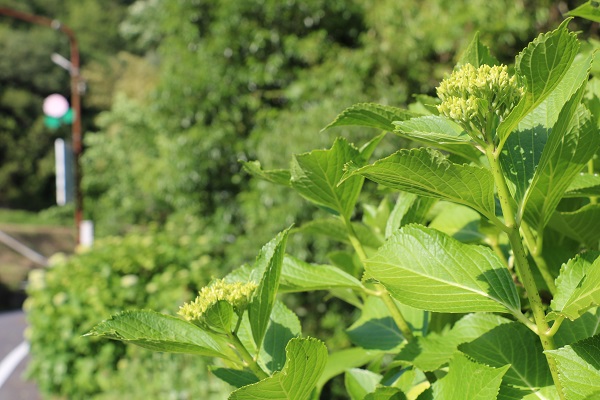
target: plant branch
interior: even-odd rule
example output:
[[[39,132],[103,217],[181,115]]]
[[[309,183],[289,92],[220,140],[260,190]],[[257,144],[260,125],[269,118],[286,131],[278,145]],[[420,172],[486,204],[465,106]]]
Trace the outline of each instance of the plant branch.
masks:
[[[521,229],[523,233],[527,247],[539,270],[548,288],[553,296],[556,292],[555,280],[550,272],[547,264],[542,254],[543,243],[541,233],[538,232],[538,238],[536,240],[529,226],[525,224],[521,224]]]
[[[546,335],[550,328],[546,322],[544,309],[535,280],[528,262],[516,219],[511,200],[511,196],[499,162],[499,153],[490,145],[486,150],[486,155],[490,165],[496,186],[505,222],[508,229],[508,236],[515,260],[515,267],[528,296],[540,340],[544,350],[555,350],[554,337]],[[555,360],[548,353],[546,357],[552,376],[560,398],[564,399],[561,382],[558,377],[558,369]]]
[[[595,173],[594,168],[594,160],[593,158],[589,160],[587,165],[588,169],[588,173],[592,175]],[[597,200],[597,196],[591,196],[589,197],[591,205],[592,204],[597,204],[598,198]]]

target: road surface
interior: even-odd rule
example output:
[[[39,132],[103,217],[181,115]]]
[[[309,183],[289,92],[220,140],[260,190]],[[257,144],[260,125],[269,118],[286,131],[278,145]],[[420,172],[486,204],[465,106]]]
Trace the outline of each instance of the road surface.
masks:
[[[28,346],[24,339],[23,334],[26,327],[26,320],[23,312],[19,310],[0,313],[0,400],[40,400],[41,398],[36,386],[31,382],[26,382],[23,377],[28,359]]]

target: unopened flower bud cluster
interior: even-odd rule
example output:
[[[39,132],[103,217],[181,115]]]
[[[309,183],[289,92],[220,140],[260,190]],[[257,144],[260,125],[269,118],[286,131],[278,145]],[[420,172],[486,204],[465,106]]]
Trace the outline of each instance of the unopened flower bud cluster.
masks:
[[[477,68],[470,64],[465,64],[459,69],[454,71],[449,77],[442,81],[437,89],[437,93],[442,102],[438,107],[440,113],[458,123],[469,133],[476,132],[487,134],[485,131],[488,119],[496,115],[499,121],[503,121],[524,95],[524,88],[520,86],[515,76],[509,76],[506,65],[494,66],[483,65]]]
[[[223,280],[217,280],[212,285],[202,288],[195,300],[181,306],[178,314],[187,320],[193,322],[202,321],[205,312],[219,301],[225,301],[231,304],[236,313],[241,314],[247,307],[252,295],[257,287],[255,283],[244,283],[240,282],[228,283]]]

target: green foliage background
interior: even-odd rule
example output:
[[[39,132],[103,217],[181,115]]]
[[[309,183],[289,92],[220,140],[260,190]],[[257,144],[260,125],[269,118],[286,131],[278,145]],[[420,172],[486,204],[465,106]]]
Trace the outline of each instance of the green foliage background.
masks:
[[[173,306],[189,299],[217,273],[217,264],[207,254],[212,245],[210,236],[204,235],[186,235],[174,230],[130,233],[123,237],[107,237],[98,241],[93,249],[69,258],[59,255],[55,256],[49,269],[33,271],[28,290],[29,296],[24,306],[30,325],[27,335],[34,356],[28,367],[28,374],[34,378],[41,391],[47,394],[61,395],[73,399],[86,399],[101,393],[108,398],[114,396],[128,398],[182,398],[187,398],[189,391],[199,394],[219,393],[223,385],[203,383],[199,377],[205,376],[206,368],[202,360],[192,358],[157,355],[115,342],[109,343],[82,337],[93,325],[93,321],[120,310],[135,308],[161,309],[166,313],[174,314],[178,308]],[[139,383],[142,378],[148,383],[140,387]],[[163,377],[170,373],[169,380]]]

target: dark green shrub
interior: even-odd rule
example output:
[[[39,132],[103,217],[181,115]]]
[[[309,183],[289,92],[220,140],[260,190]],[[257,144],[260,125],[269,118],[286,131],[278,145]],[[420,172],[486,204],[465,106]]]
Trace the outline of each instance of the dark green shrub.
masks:
[[[82,251],[69,258],[55,256],[52,268],[32,272],[25,307],[30,325],[28,333],[32,357],[28,374],[38,385],[43,393],[73,399],[88,399],[103,393],[120,391],[118,398],[185,398],[190,386],[197,385],[198,376],[204,376],[206,369],[203,363],[176,356],[157,357],[149,352],[125,347],[120,343],[103,341],[82,337],[97,321],[119,310],[133,308],[151,308],[171,312],[177,311],[175,305],[193,296],[216,272],[215,262],[207,253],[210,248],[210,237],[199,235],[179,235],[174,232],[147,232],[130,234],[122,238],[110,237],[98,240],[92,250]],[[191,373],[169,379],[160,379],[183,368]],[[179,386],[177,382],[187,378],[188,382]],[[147,385],[132,386],[140,382],[150,382]],[[186,392],[177,393],[178,386]]]

